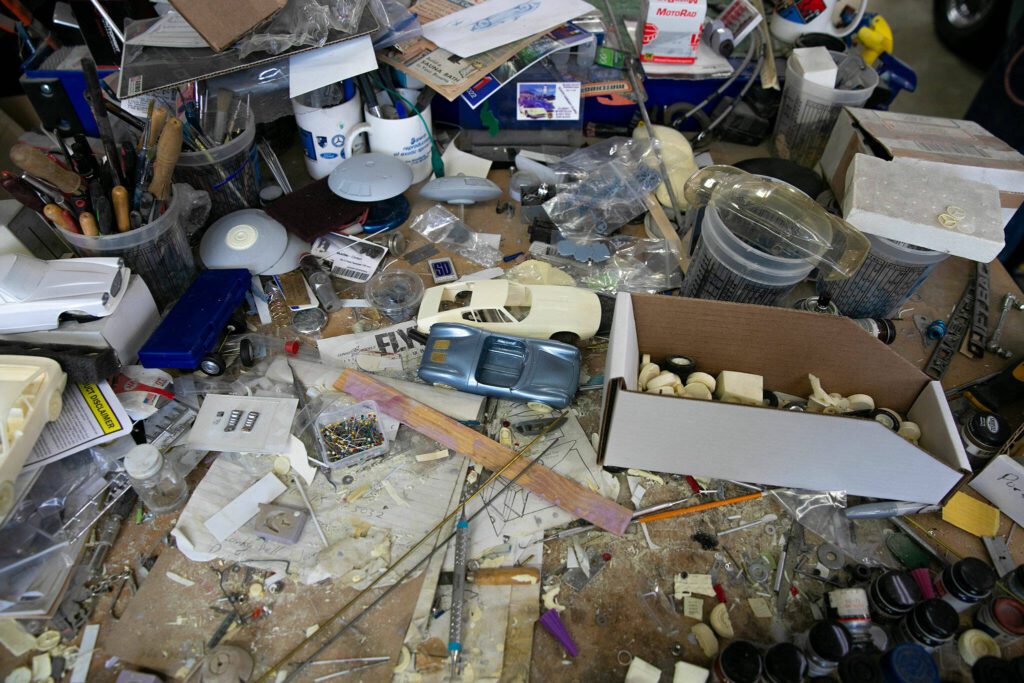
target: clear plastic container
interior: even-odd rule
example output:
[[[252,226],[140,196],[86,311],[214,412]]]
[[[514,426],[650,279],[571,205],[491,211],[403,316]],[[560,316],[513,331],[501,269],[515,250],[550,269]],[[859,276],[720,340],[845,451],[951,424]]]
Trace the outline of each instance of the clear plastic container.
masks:
[[[290,358],[296,358],[312,362],[320,362],[320,355],[318,350],[302,344],[299,339],[285,339],[269,335],[254,333],[248,333],[240,336],[237,340],[240,360],[244,366],[251,367],[264,358],[275,355],[284,355]]]
[[[253,112],[249,111],[245,130],[229,142],[203,151],[181,153],[174,174],[175,180],[188,183],[194,187],[208,192],[212,201],[211,219],[217,219],[229,213],[243,208],[259,206],[260,177],[257,150],[255,143],[256,126]]]
[[[172,463],[166,460],[158,449],[150,444],[141,444],[132,449],[124,458],[125,469],[139,498],[149,510],[157,514],[173,511],[183,506],[188,497],[188,487],[185,479],[177,473]]]
[[[935,267],[947,258],[948,254],[942,253],[879,237],[866,235],[871,247],[865,262],[853,276],[845,280],[824,283],[824,292],[829,295],[842,314],[856,318],[894,318],[901,307],[927,278]]]
[[[773,155],[813,168],[821,157],[836,120],[843,107],[861,107],[868,101],[879,81],[878,74],[858,56],[829,51],[838,68],[837,87],[831,88],[805,80],[793,68],[794,56],[787,63],[786,78],[773,137]]]
[[[147,225],[123,233],[95,236],[81,235],[62,231],[62,236],[81,257],[122,257],[133,272],[139,274],[148,286],[157,304],[161,308],[176,300],[190,285],[196,272],[195,262],[189,243],[189,235],[203,225],[210,212],[210,200],[207,192],[195,190],[187,184],[175,184],[166,210],[158,218]]]
[[[424,287],[421,277],[412,271],[401,269],[395,269],[388,271],[381,271],[366,283],[364,296],[372,307],[394,322],[402,322],[411,318],[416,314],[424,292]]]
[[[687,297],[766,305],[774,305],[809,274],[815,265],[794,252],[774,255],[755,243],[740,238],[723,222],[716,207],[709,206],[704,213],[699,241],[683,283],[682,295]],[[735,220],[744,220],[737,216],[731,216]]]
[[[354,465],[374,457],[387,454],[390,449],[390,442],[379,419],[380,412],[377,403],[371,400],[348,406],[331,406],[319,414],[314,423],[317,436],[317,446],[321,463],[331,468],[339,468]]]

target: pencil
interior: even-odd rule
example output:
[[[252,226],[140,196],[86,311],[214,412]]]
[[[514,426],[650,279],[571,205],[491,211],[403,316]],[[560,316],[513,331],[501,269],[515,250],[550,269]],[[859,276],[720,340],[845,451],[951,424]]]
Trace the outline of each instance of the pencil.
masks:
[[[744,502],[757,499],[765,495],[765,492],[756,492],[726,499],[704,503],[693,506],[668,510],[651,514],[636,520],[639,523],[647,523],[708,510],[723,506]]]

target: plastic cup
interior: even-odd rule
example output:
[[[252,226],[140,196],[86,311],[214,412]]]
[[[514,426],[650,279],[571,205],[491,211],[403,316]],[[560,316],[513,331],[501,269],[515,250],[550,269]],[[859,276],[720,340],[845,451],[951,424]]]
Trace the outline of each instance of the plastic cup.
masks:
[[[935,267],[947,258],[948,254],[942,253],[871,235],[867,235],[871,248],[865,261],[857,272],[849,279],[824,282],[824,292],[829,295],[842,314],[856,318],[894,318],[898,310],[927,278]]]
[[[838,68],[837,87],[830,88],[804,80],[793,68],[791,57],[786,69],[786,78],[773,137],[773,155],[813,168],[819,160],[826,146],[833,127],[843,107],[861,107],[868,101],[879,81],[878,74],[858,56],[829,51]]]
[[[766,305],[774,305],[810,273],[815,265],[806,259],[776,255],[737,237],[724,223],[715,207],[708,207],[704,212],[698,244],[683,284],[682,295],[687,297]],[[734,216],[731,220],[742,220]]]
[[[256,125],[253,112],[248,111],[246,127],[242,133],[227,143],[202,151],[181,153],[174,174],[175,181],[187,183],[196,189],[208,191],[212,204],[211,219],[215,219],[239,209],[258,206],[260,189],[259,166],[255,144]]]
[[[195,190],[187,184],[174,184],[167,208],[162,215],[146,225],[127,232],[108,235],[90,236],[62,232],[62,236],[80,257],[122,257],[133,273],[140,275],[147,285],[156,303],[161,309],[177,299],[191,283],[196,272],[195,262],[189,243],[189,234],[203,225],[210,210],[210,201],[207,192]]]

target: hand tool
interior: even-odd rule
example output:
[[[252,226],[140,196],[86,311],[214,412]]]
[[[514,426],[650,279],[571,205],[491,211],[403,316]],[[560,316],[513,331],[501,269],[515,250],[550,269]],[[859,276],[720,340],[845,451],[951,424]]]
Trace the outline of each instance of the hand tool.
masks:
[[[83,212],[78,219],[82,234],[89,236],[97,236],[100,234],[97,222],[94,216],[88,212]]]
[[[74,233],[81,234],[81,230],[71,214],[68,210],[62,208],[56,204],[51,203],[45,205],[43,211],[43,215],[59,228]]]
[[[756,492],[731,498],[704,503],[684,508],[680,508],[656,513],[639,518],[638,522],[644,524],[656,521],[673,518],[679,516],[700,512],[719,507],[758,499],[764,496],[766,492]]]
[[[50,182],[65,194],[75,194],[83,189],[82,178],[77,173],[64,169],[51,160],[42,151],[23,143],[17,143],[10,149],[10,158],[16,165],[27,173]]]
[[[28,208],[41,214],[44,206],[43,202],[28,183],[5,170],[0,173],[0,185],[11,194],[12,197]]]
[[[1012,292],[1008,292],[1003,296],[1000,314],[994,331],[986,346],[987,350],[1003,358],[1011,358],[1012,352],[1002,347],[1000,342],[1003,331],[1011,310],[1024,310],[1024,302],[1019,301]]]
[[[884,502],[867,503],[850,507],[844,511],[844,516],[850,519],[869,519],[886,518],[914,514],[920,514],[942,510],[940,505],[929,505],[909,502],[883,501]]]
[[[129,212],[128,192],[125,187],[118,185],[113,188],[111,195],[113,207],[117,228],[119,232],[127,232],[131,227]]]
[[[470,479],[475,477],[475,469],[470,468],[463,490],[460,503],[463,503],[460,518],[456,525],[454,555],[454,562],[448,649],[450,660],[450,676],[453,678],[461,673],[461,659],[463,627],[463,613],[465,602],[465,592],[469,530],[464,504],[471,487]]]
[[[81,67],[86,83],[86,94],[102,141],[107,162],[112,171],[112,179],[114,184],[125,185],[124,173],[120,163],[120,157],[107,114],[101,89],[96,64],[93,59],[86,57],[81,60]]]
[[[173,118],[167,121],[161,134],[157,148],[152,177],[148,190],[156,200],[166,200],[169,195],[173,170],[180,155],[182,143],[182,124],[180,120]]]
[[[93,178],[88,184],[89,197],[100,233],[105,235],[111,233],[113,222],[113,213],[110,201],[103,191],[102,182],[97,178]]]

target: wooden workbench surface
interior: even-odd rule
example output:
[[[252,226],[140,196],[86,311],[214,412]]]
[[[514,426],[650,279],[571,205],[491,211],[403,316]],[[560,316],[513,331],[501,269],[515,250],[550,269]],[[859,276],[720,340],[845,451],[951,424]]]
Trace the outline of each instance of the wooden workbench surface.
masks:
[[[727,567],[779,549],[761,546],[790,529],[784,516],[769,535],[767,527],[732,535],[718,550],[704,550],[692,537],[697,530],[722,530],[776,510],[769,498],[734,509],[724,508],[700,515],[650,525],[650,543],[635,529],[619,539],[603,533],[577,537],[583,544],[611,557],[598,574],[578,593],[564,586],[556,601],[567,608],[561,615],[581,650],[580,656],[570,660],[541,627],[535,628],[531,669],[535,681],[587,681],[622,680],[628,656],[639,656],[669,672],[677,659],[707,664],[707,660],[687,637],[690,621],[677,614],[659,630],[637,595],[651,591],[653,579],[661,589],[671,591],[673,575],[682,572],[707,572],[712,566],[731,598],[745,597],[729,604],[737,635],[763,643],[773,642],[769,620],[753,618],[744,599],[755,594],[745,582],[731,578]],[[174,520],[164,517],[147,524],[128,524],[115,546],[108,566],[120,566],[139,554],[163,550],[155,571],[128,605],[129,612],[115,625],[102,600],[93,620],[102,624],[99,649],[93,661],[91,681],[113,681],[117,671],[107,667],[109,638],[117,637],[119,654],[128,649],[138,653],[137,665],[169,652],[196,653],[222,615],[209,609],[220,595],[214,571],[207,565],[194,564],[159,542]],[[266,618],[232,637],[241,644],[252,645],[264,667],[302,638],[306,628],[319,622],[350,593],[327,586],[303,587],[288,581],[284,593],[268,602],[272,610]],[[911,319],[914,314],[947,319],[975,265],[952,257],[939,266],[905,308],[893,348],[920,368],[930,355]],[[351,634],[328,653],[338,656],[397,654],[420,583],[415,580],[388,599],[364,625],[365,640]],[[493,203],[465,208],[464,221],[476,231],[502,234],[501,253],[526,252],[529,245],[525,226],[517,215],[497,214]],[[942,383],[947,389],[996,372],[1010,363],[989,354],[979,361],[957,355]],[[928,515],[918,520],[958,554],[986,557],[980,541]],[[798,629],[811,622],[808,601],[828,587],[807,580],[785,615]],[[1000,298],[1006,291],[1021,293],[1004,269],[997,262],[991,265],[991,327],[995,326]],[[664,486],[655,487],[643,501],[643,507],[689,494],[688,486],[678,477],[668,477]],[[600,401],[596,392],[581,393],[576,410],[587,433],[596,431]],[[552,541],[545,547],[544,576],[552,576],[563,569],[569,541]],[[1013,316],[1006,328],[1004,345],[1024,350],[1024,317]],[[414,265],[401,260],[388,268],[406,267],[421,275],[427,287],[432,284],[426,260]],[[390,670],[386,666],[361,672],[358,681],[390,681]],[[335,315],[326,331],[328,336],[347,332],[352,317]],[[414,218],[432,203],[419,198],[414,188],[409,193]],[[451,254],[459,275],[479,270],[479,266]],[[426,242],[404,225],[409,252]],[[168,570],[196,583],[188,588],[165,579]],[[601,367],[602,349],[591,349],[590,367]],[[501,185],[507,184],[508,171],[496,170],[490,176]],[[1024,542],[1013,545],[1016,562],[1024,562]],[[11,658],[0,650],[0,671],[7,669]],[[623,481],[619,502],[629,502],[628,488]],[[703,598],[705,619],[715,599]],[[682,647],[682,658],[673,653],[673,645]],[[139,641],[126,647],[123,638]],[[1010,529],[1005,517],[1002,534]]]

